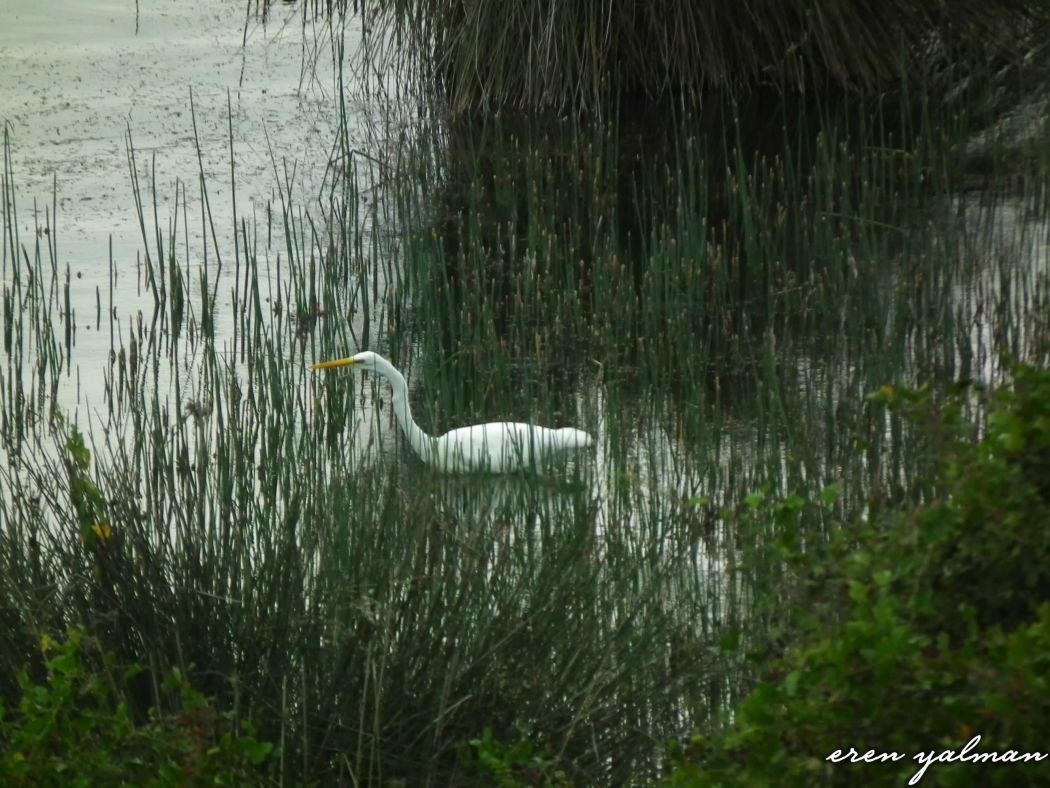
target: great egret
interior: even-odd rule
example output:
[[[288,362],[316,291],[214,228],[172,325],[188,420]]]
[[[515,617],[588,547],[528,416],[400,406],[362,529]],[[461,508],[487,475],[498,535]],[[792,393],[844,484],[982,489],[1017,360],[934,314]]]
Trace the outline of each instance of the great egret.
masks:
[[[324,370],[352,366],[384,376],[392,386],[394,414],[414,450],[427,464],[447,472],[479,471],[504,472],[540,466],[552,456],[562,451],[590,446],[593,440],[588,433],[574,428],[552,429],[530,424],[511,422],[495,422],[454,429],[439,437],[430,436],[415,423],[411,414],[405,377],[388,361],[374,352],[365,351],[348,358],[314,364],[312,370]]]

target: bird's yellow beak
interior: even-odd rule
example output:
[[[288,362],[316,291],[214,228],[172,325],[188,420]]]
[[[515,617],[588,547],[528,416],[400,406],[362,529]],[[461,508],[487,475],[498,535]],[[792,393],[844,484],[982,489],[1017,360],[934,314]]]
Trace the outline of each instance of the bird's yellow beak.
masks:
[[[341,367],[350,366],[357,363],[354,358],[346,358],[344,359],[327,361],[314,364],[311,368],[313,370],[324,370],[337,368]]]

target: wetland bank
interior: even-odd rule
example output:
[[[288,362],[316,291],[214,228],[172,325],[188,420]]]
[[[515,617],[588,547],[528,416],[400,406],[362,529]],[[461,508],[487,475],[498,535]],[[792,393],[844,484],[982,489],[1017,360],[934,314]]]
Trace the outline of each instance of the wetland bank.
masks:
[[[425,30],[397,38],[407,2],[340,10],[307,2],[250,7],[247,19],[199,5],[238,67],[204,89],[195,63],[141,127],[137,111],[97,136],[85,194],[111,184],[104,213],[63,193],[77,148],[47,166],[28,100],[5,112],[3,191],[2,531],[0,697],[14,711],[28,684],[56,687],[55,654],[77,665],[74,679],[111,693],[61,707],[67,721],[86,705],[130,715],[142,763],[286,784],[645,784],[721,765],[721,738],[705,752],[689,735],[727,730],[738,748],[758,746],[731,725],[789,679],[776,673],[802,617],[849,619],[841,588],[867,587],[856,576],[819,586],[859,560],[872,533],[907,532],[908,511],[935,510],[952,481],[936,475],[943,459],[989,433],[1027,447],[1028,432],[1002,432],[1042,406],[1028,375],[1015,403],[988,392],[1010,385],[1018,362],[1045,366],[1050,349],[1050,159],[1039,39],[1024,37],[1037,15],[1021,3],[1016,62],[960,50],[904,77],[830,58],[829,79],[852,85],[780,100],[729,84],[637,105],[635,88],[660,82],[641,66],[629,99],[609,103],[589,80],[577,82],[586,111],[565,111],[572,98],[538,82],[474,85],[461,59],[428,62]],[[311,363],[372,349],[406,373],[414,418],[431,434],[493,419],[580,427],[596,442],[552,476],[443,475],[420,463],[397,430],[387,389],[363,376],[311,374]],[[8,713],[4,739],[31,763],[49,758],[89,771],[53,730],[31,740]],[[138,33],[162,37],[164,21],[112,3],[133,60]],[[433,39],[456,43],[470,19],[453,19]],[[520,96],[522,106],[485,107],[476,97]],[[126,768],[127,741],[115,736],[111,768]],[[791,756],[825,759],[800,734]],[[931,750],[885,740],[880,751]],[[829,785],[853,773],[813,771]],[[559,113],[528,109],[538,95]]]

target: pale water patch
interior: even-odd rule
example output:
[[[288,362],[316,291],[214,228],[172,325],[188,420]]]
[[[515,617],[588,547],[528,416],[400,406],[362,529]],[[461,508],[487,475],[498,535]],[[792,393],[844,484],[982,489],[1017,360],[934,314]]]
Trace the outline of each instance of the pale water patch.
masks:
[[[6,174],[17,195],[17,241],[31,251],[37,242],[55,249],[58,293],[69,272],[74,351],[68,384],[58,391],[61,407],[74,410],[90,399],[94,409],[102,406],[102,374],[112,346],[109,329],[112,242],[112,312],[125,345],[134,326],[150,326],[155,300],[145,282],[144,247],[155,260],[173,255],[190,275],[188,298],[198,298],[197,272],[207,259],[216,297],[216,340],[221,344],[232,332],[233,281],[215,282],[219,256],[233,279],[234,215],[263,230],[257,251],[270,281],[259,284],[268,303],[279,302],[278,257],[285,255],[280,193],[315,209],[317,196],[332,178],[330,166],[339,118],[339,67],[330,44],[330,19],[306,17],[298,5],[274,4],[268,16],[246,15],[244,4],[210,0],[137,3],[132,0],[69,3],[58,0],[10,0],[0,5],[0,119],[10,134],[12,171]],[[144,239],[136,209],[128,158],[128,131],[133,142],[146,230]],[[355,46],[357,18],[349,17],[342,36],[349,51]],[[175,249],[167,249],[169,233],[177,221]],[[200,174],[207,187],[207,210],[202,202]],[[345,118],[349,135],[357,128],[356,118]],[[5,261],[4,280],[11,281],[10,260]],[[273,220],[272,246],[264,228]]]
[[[230,231],[228,90],[232,116],[238,198],[261,208],[273,196],[274,178],[267,136],[277,157],[296,166],[295,186],[315,195],[324,176],[334,134],[333,69],[331,59],[317,58],[309,75],[303,74],[304,47],[313,46],[312,32],[292,8],[264,25],[256,18],[245,20],[242,5],[222,2],[149,2],[139,9],[129,0],[69,4],[60,0],[10,0],[0,8],[0,114],[11,130],[21,198],[50,204],[52,179],[57,177],[60,245],[64,261],[89,268],[106,255],[107,237],[112,234],[117,262],[131,262],[143,243],[131,199],[125,139],[129,125],[142,166],[156,153],[157,184],[167,190],[177,177],[192,184],[187,194],[191,206],[200,198],[195,182],[198,166],[189,98],[193,90],[198,134],[216,227]]]

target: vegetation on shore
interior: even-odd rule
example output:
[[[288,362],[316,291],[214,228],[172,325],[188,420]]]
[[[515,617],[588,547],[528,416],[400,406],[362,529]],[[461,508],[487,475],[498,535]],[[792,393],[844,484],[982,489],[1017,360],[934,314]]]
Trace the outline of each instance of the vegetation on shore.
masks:
[[[1021,366],[1010,388],[976,394],[989,402],[989,415],[982,429],[960,417],[962,394],[942,401],[929,393],[887,390],[875,396],[890,407],[904,409],[922,424],[938,458],[937,495],[919,508],[887,511],[872,520],[847,523],[826,554],[806,560],[798,596],[786,607],[793,634],[781,657],[765,665],[757,689],[727,717],[727,725],[671,750],[675,770],[664,785],[902,785],[914,778],[936,785],[1045,785],[1047,765],[1032,758],[1013,763],[976,762],[959,757],[975,735],[971,753],[1047,755],[1045,732],[1050,724],[1050,370]]]

